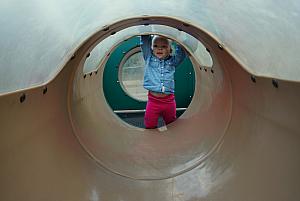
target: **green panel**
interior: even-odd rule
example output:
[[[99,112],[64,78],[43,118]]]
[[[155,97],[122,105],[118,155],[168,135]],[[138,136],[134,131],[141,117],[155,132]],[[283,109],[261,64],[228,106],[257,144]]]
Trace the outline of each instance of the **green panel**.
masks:
[[[112,52],[110,57],[105,67],[103,78],[103,83],[104,93],[107,101],[113,110],[118,110],[141,109],[145,109],[146,102],[136,100],[128,96],[124,91],[120,85],[118,76],[119,70],[119,65],[123,58],[126,53],[133,48],[139,46],[139,37],[135,37],[123,42]]]
[[[125,54],[130,50],[138,46],[139,46],[139,37],[133,37],[123,42],[112,52],[110,57],[104,69],[103,82],[104,93],[107,101],[113,110],[124,110],[141,109],[145,109],[146,105],[146,102],[137,100],[132,98],[125,93],[120,84],[118,76],[119,72],[119,66]],[[189,104],[193,96],[194,90],[195,80],[195,76],[192,64],[189,58],[186,58],[182,63],[176,70],[175,75],[175,92],[177,107],[188,107]]]
[[[188,107],[192,99],[194,93],[195,85],[195,74],[192,63],[191,62],[189,58],[187,58],[176,68],[175,75],[175,94],[177,107]]]

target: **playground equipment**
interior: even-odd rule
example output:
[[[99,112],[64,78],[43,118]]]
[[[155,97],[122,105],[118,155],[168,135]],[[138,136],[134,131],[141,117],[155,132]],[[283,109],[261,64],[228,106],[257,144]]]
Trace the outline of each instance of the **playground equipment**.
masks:
[[[0,123],[0,156],[1,200],[9,201],[22,200],[77,200],[106,201],[123,200],[210,201],[263,200],[268,201],[299,200],[300,138],[300,109],[299,105],[300,91],[299,51],[300,19],[300,2],[291,0],[283,2],[264,2],[251,0],[246,3],[235,1],[184,1],[179,4],[172,1],[105,1],[31,1],[1,1],[0,6],[1,16],[0,47]],[[175,122],[159,129],[149,130],[135,127],[125,123],[116,116],[106,102],[102,87],[104,65],[108,58],[107,53],[97,68],[87,72],[83,71],[85,62],[94,48],[106,39],[114,40],[112,36],[129,27],[145,27],[152,24],[168,26],[191,35],[203,44],[212,57],[213,67],[202,67],[188,46],[194,66],[196,84],[193,98],[185,113]],[[118,44],[112,41],[109,49]],[[169,35],[166,27],[164,34]]]

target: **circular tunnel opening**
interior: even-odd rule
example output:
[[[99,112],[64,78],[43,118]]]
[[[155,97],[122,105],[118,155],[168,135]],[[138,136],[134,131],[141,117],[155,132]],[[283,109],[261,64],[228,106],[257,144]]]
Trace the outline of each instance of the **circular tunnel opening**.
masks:
[[[229,76],[224,65],[217,55],[222,54],[222,50],[218,49],[218,42],[211,36],[200,28],[181,20],[167,17],[141,17],[122,20],[101,29],[89,38],[78,49],[76,59],[72,61],[74,71],[69,101],[70,117],[75,134],[82,146],[95,161],[102,167],[118,175],[133,179],[144,180],[153,180],[173,177],[198,166],[218,147],[230,121],[231,113],[231,89]],[[97,62],[96,68],[90,71],[85,70],[86,55],[93,56],[92,51],[98,44],[104,43],[105,38],[109,41],[123,29],[146,24],[165,25],[192,35],[209,49],[213,62],[213,73],[205,67],[201,66],[195,56],[190,57],[195,73],[195,89],[192,101],[184,114],[173,123],[161,129],[145,129],[123,123],[112,110],[106,100],[104,91],[99,89],[103,88],[104,67],[117,43],[115,41],[103,47],[103,59]],[[141,30],[131,36],[124,36],[120,42],[135,35],[140,35]],[[84,75],[94,71],[98,72],[84,78]]]
[[[144,121],[145,110],[148,97],[148,91],[143,86],[145,63],[140,46],[140,36],[134,36],[119,43],[113,51],[109,55],[103,74],[103,90],[107,102],[116,115],[129,124],[141,128],[145,128]],[[176,68],[174,77],[175,81],[176,115],[178,119],[185,111],[188,107],[193,97],[195,85],[195,75],[192,62],[187,56],[182,63]],[[162,116],[158,120],[158,127],[161,127],[165,125]],[[173,44],[172,49],[175,48]]]

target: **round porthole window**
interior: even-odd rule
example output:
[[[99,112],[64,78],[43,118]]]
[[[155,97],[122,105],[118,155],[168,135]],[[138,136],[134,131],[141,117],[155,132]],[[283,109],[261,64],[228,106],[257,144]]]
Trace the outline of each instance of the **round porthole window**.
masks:
[[[119,78],[121,85],[121,86],[126,93],[131,97],[140,101],[147,101],[147,90],[143,88],[143,84],[144,68],[145,64],[140,47],[135,47],[126,53],[121,62],[119,68]]]

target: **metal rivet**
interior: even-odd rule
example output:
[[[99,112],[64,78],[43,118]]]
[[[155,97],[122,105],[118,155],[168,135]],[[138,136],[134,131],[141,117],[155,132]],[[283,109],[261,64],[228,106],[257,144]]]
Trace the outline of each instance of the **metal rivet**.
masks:
[[[223,46],[220,44],[218,44],[219,49],[223,50]]]
[[[273,79],[272,78],[272,83],[275,88],[278,88],[279,87],[278,82],[277,80]]]
[[[43,94],[46,94],[47,92],[47,88],[46,86],[43,90]]]
[[[256,77],[253,75],[251,75],[251,79],[253,83],[256,83]]]
[[[25,101],[26,97],[25,93],[24,95],[23,93],[20,98],[20,103],[23,103]]]
[[[89,52],[86,56],[87,59],[90,55],[90,54]]]
[[[108,31],[109,29],[109,27],[104,27],[103,31]]]

